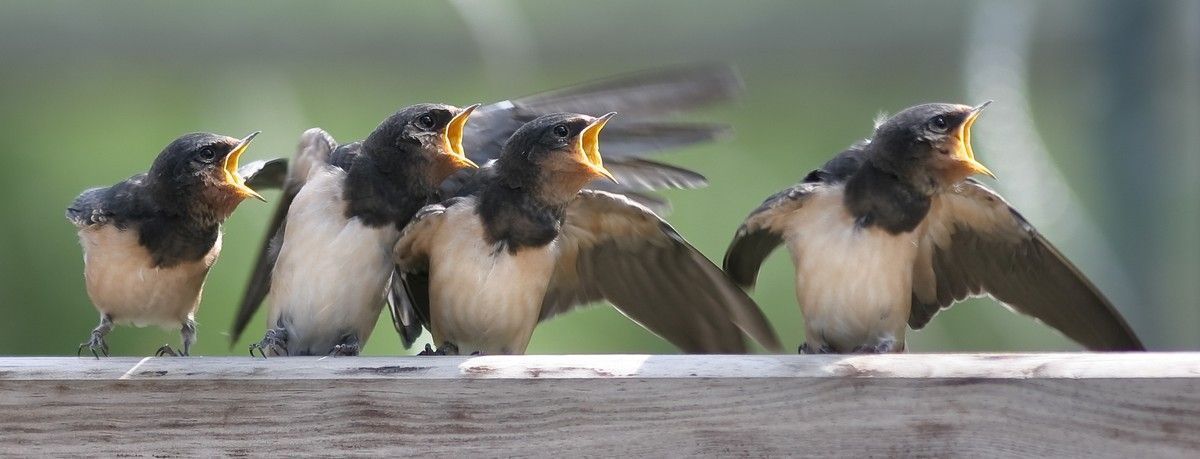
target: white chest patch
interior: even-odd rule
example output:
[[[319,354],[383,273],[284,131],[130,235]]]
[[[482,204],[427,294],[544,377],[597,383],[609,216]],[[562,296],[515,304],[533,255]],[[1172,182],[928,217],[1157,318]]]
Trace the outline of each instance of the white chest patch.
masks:
[[[859,228],[842,204],[842,188],[836,187],[813,196],[805,206],[791,216],[790,232],[784,237],[796,267],[796,294],[804,315],[809,343],[827,343],[845,353],[862,344],[875,344],[879,338],[891,338],[902,343],[911,304],[912,278],[922,226],[909,233],[892,235],[879,228]]]
[[[290,207],[282,246],[272,274],[270,297],[271,310],[268,326],[274,328],[283,317],[289,333],[289,352],[325,355],[345,334],[356,333],[362,345],[366,343],[381,312],[388,280],[393,268],[391,249],[400,235],[394,226],[368,227],[356,218],[346,219],[342,187],[345,171],[328,166],[312,171],[307,182]]]
[[[485,241],[482,223],[471,206],[459,205],[448,210],[441,231],[432,242],[430,251],[431,319],[435,343],[451,342],[458,346],[460,353],[511,354],[524,353],[540,313],[541,307],[558,254],[555,243],[535,248],[525,248],[514,254]]]
[[[221,247],[220,233],[210,252],[199,261],[182,263],[168,268],[154,267],[151,253],[138,243],[134,230],[120,230],[111,225],[80,229],[79,235],[84,254],[86,289],[95,307],[102,313],[111,315],[115,323],[128,323],[137,326],[156,325],[177,330],[185,319],[192,317],[200,302],[203,285],[208,271],[219,255]]]

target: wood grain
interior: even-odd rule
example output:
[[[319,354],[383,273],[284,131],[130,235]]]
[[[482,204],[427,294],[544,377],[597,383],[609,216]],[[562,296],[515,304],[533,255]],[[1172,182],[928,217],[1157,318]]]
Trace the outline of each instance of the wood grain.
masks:
[[[1200,353],[1063,354],[919,354],[868,356],[666,356],[620,355],[502,357],[241,358],[0,358],[0,453],[6,456],[153,455],[327,455],[548,456],[553,455],[726,456],[836,455],[840,456],[1139,457],[1196,457],[1200,447]]]

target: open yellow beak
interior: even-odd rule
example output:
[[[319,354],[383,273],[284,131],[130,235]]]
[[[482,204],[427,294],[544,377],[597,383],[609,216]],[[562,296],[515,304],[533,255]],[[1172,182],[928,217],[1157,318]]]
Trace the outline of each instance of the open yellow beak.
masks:
[[[450,152],[457,168],[478,168],[478,165],[466,157],[464,148],[462,142],[466,124],[472,112],[480,106],[480,104],[475,104],[465,108],[451,119],[442,133],[445,144],[446,151]]]
[[[238,174],[239,161],[240,157],[245,151],[252,141],[261,131],[257,131],[252,133],[240,141],[230,152],[224,159],[222,167],[224,172],[226,182],[234,187],[241,194],[246,197],[253,197],[261,201],[267,202],[262,196],[247,186],[243,177]]]
[[[972,172],[988,175],[994,179],[996,178],[995,174],[975,159],[970,139],[971,128],[984,108],[985,108],[993,102],[989,100],[978,106],[973,109],[964,121],[955,131],[954,136],[960,141],[959,155],[968,165]]]
[[[604,177],[617,184],[616,178],[607,170],[603,167],[602,160],[599,151],[599,136],[601,131],[606,124],[617,113],[611,112],[596,119],[591,123],[585,127],[579,136],[580,148],[584,163],[592,173],[599,177]]]

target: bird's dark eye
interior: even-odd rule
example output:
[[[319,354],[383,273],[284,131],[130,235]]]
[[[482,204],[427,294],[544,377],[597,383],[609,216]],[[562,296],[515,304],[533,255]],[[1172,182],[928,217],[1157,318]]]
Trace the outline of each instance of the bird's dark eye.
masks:
[[[930,129],[936,132],[947,132],[948,124],[944,116],[938,115],[929,120],[929,125]]]
[[[216,158],[216,154],[214,150],[210,147],[203,147],[199,152],[196,157],[201,161],[206,163],[211,162]]]
[[[564,138],[568,137],[569,133],[569,128],[563,124],[559,124],[554,127],[554,134],[560,138]]]
[[[433,117],[429,114],[425,114],[420,116],[417,120],[418,126],[424,129],[432,129],[434,126],[434,121]]]

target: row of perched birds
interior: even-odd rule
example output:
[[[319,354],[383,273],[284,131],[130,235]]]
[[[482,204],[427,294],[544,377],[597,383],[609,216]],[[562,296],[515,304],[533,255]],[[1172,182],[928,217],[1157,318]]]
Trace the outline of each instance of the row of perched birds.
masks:
[[[245,198],[262,198],[255,189],[283,188],[231,334],[235,343],[262,301],[269,301],[268,327],[262,340],[250,346],[251,355],[357,355],[366,344],[385,303],[406,348],[428,329],[437,348],[427,346],[423,354],[521,354],[540,321],[605,299],[632,320],[688,353],[745,353],[750,339],[772,352],[782,349],[775,331],[748,293],[766,256],[785,243],[796,269],[796,294],[806,322],[802,353],[903,352],[906,330],[921,328],[941,309],[967,297],[988,294],[1094,350],[1139,350],[1142,344],[1106,298],[1000,196],[969,177],[991,172],[974,158],[969,132],[985,105],[919,104],[878,123],[872,134],[754,209],[736,233],[720,269],[658,215],[668,204],[653,190],[705,186],[702,175],[646,158],[657,151],[710,141],[726,133],[726,126],[668,120],[667,116],[728,100],[741,90],[736,73],[724,66],[690,66],[630,75],[484,106],[412,105],[390,115],[362,141],[340,144],[321,128],[305,131],[293,160],[258,161],[239,167],[239,160],[257,133],[238,139],[207,133],[187,134],[168,144],[147,171],[110,187],[85,190],[66,211],[84,247],[86,289],[102,319],[78,350],[108,355],[105,338],[114,324],[155,325],[181,329],[182,347],[160,347],[158,354],[188,355],[195,340],[197,310],[205,277],[221,251],[222,223]]]

